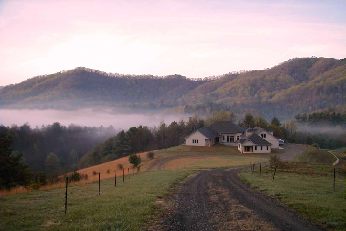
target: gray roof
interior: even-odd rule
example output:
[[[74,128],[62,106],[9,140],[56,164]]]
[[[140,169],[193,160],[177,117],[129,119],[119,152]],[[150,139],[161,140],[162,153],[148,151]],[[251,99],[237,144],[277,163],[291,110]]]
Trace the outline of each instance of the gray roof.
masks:
[[[211,125],[210,128],[216,132],[219,133],[241,133],[245,130],[244,129],[237,125],[229,121],[225,121],[223,122],[217,122]]]
[[[215,132],[211,129],[207,127],[204,127],[200,128],[196,131],[198,131],[204,135],[206,137],[211,139],[217,137],[217,133]]]
[[[257,135],[258,134],[253,134],[245,138],[241,138],[240,141],[240,143],[243,143],[249,140],[250,141],[256,145],[267,146],[271,146],[271,143]]]

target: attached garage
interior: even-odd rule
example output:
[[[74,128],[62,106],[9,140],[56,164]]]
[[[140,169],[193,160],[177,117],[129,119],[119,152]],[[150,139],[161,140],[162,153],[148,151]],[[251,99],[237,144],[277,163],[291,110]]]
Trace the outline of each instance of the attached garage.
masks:
[[[185,139],[185,144],[191,146],[211,146],[215,144],[215,142],[217,135],[215,132],[208,128],[204,127],[202,128],[200,128],[187,137]]]

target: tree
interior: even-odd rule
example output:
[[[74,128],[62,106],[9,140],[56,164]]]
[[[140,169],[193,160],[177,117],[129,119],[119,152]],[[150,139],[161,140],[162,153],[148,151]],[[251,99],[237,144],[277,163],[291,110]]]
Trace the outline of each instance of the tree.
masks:
[[[135,154],[131,154],[129,157],[129,164],[130,162],[133,166],[133,168],[134,168],[138,167],[141,163],[141,158],[140,156]]]
[[[218,112],[213,112],[213,114],[209,117],[206,120],[206,125],[210,125],[216,122],[225,121],[230,121],[234,122],[235,120],[235,114],[233,112],[227,111],[216,111]]]
[[[28,167],[22,163],[22,155],[17,152],[13,152],[11,147],[12,141],[12,137],[7,133],[1,131],[0,136],[0,189],[8,189],[17,185],[27,185],[30,180],[30,173]]]
[[[251,128],[255,126],[255,121],[253,116],[251,115],[253,114],[247,113],[245,116],[242,124],[244,127]]]
[[[51,176],[55,176],[59,173],[60,167],[60,161],[58,157],[52,152],[47,155],[45,163],[46,171]]]
[[[255,126],[257,126],[265,129],[269,127],[269,126],[268,122],[263,118],[261,117],[257,117],[253,120],[255,121]]]
[[[279,122],[278,118],[274,117],[271,121],[271,125],[273,126],[280,127],[281,125],[280,120]]]

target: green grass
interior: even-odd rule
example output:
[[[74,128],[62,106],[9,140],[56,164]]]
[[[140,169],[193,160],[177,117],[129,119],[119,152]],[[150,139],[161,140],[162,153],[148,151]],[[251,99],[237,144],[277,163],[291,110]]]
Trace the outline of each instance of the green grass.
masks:
[[[296,161],[314,163],[327,163],[331,164],[336,160],[335,157],[326,150],[321,150],[314,147],[310,147],[304,152],[296,157]]]
[[[131,177],[123,184],[120,177],[118,179],[118,185],[115,189],[113,179],[101,181],[101,196],[98,195],[98,183],[93,183],[82,186],[70,186],[68,196],[68,212],[66,216],[64,214],[64,189],[53,189],[45,191],[36,191],[8,196],[0,197],[0,230],[122,230],[143,230],[143,228],[158,211],[155,208],[155,202],[159,197],[169,193],[174,185],[196,171],[203,169],[247,165],[251,162],[259,162],[267,159],[267,155],[242,155],[233,147],[218,146],[209,148],[179,146],[163,150],[159,150],[155,152],[155,159],[177,156],[185,156],[192,157],[192,162],[182,168],[174,170],[162,170],[143,172],[137,175]],[[204,157],[195,161],[194,157]],[[218,157],[213,159],[207,157]]]
[[[345,181],[343,176],[338,176],[336,183],[336,192],[333,191],[333,180],[330,169],[326,167],[322,168],[319,164],[319,166],[308,166],[308,169],[320,170],[320,174],[312,174],[308,171],[301,171],[304,173],[299,173],[302,169],[295,168],[294,172],[283,172],[279,170],[278,171],[273,182],[271,172],[264,169],[264,173],[260,176],[257,172],[253,174],[247,171],[241,172],[240,175],[243,181],[247,182],[254,187],[268,194],[277,198],[290,207],[296,210],[304,216],[312,220],[313,222],[321,224],[329,230],[346,230],[346,208],[345,185]]]
[[[169,191],[170,187],[183,179],[192,172],[183,170],[177,171],[165,171],[147,172],[132,176],[123,183],[118,181],[118,186],[115,188],[113,184],[113,180],[105,180],[101,182],[101,196],[98,195],[98,183],[89,184],[85,186],[73,186],[69,188],[68,199],[68,211],[66,217],[64,214],[64,189],[57,189],[46,191],[37,191],[0,198],[0,224],[1,230],[77,230],[81,229],[86,230],[141,230],[145,224],[155,212],[154,209],[154,203],[158,196],[162,196]]]

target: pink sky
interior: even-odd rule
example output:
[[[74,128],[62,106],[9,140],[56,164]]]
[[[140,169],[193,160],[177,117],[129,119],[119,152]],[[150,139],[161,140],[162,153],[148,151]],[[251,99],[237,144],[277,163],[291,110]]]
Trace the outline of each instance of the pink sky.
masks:
[[[345,58],[346,50],[346,5],[344,1],[248,1],[199,0],[171,1],[128,0],[120,1],[60,1],[56,0],[34,1],[29,0],[15,1],[0,1],[0,85],[16,83],[37,75],[46,74],[82,66],[109,72],[129,74],[152,74],[157,75],[180,74],[193,78],[217,75],[233,71],[267,68],[293,57],[305,57],[318,56],[340,58]]]

